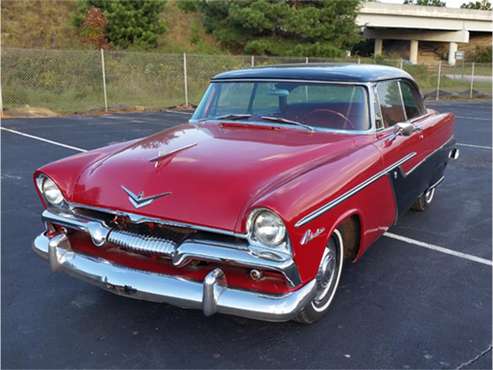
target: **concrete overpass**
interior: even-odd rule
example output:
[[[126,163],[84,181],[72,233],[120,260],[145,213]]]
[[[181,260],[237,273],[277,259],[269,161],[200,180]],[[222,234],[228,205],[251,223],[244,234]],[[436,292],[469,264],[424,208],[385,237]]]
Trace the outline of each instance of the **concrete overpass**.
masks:
[[[416,64],[418,60],[419,41],[426,41],[445,42],[449,44],[448,61],[451,66],[455,64],[455,53],[458,47],[457,43],[469,43],[469,32],[493,33],[492,11],[487,11],[437,7],[393,4],[373,2],[365,2],[359,11],[356,23],[363,28],[364,36],[375,40],[374,55],[382,54],[383,48],[383,40],[410,40],[410,62]]]

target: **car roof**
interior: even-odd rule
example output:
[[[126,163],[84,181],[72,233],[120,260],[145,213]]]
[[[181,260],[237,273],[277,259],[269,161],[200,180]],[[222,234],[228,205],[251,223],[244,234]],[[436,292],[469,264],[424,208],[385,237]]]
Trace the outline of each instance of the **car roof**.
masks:
[[[303,80],[364,83],[399,78],[404,78],[413,81],[415,80],[406,72],[400,69],[388,66],[367,64],[299,64],[275,65],[236,70],[220,73],[213,77],[212,81],[236,79],[282,79]]]

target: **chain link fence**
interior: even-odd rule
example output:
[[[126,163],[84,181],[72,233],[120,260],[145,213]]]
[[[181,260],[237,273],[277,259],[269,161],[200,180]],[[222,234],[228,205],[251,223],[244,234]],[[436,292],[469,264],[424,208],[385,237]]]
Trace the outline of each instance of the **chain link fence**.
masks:
[[[143,109],[155,110],[177,106],[197,104],[211,77],[221,72],[234,69],[275,64],[308,63],[362,63],[391,65],[405,70],[415,78],[427,99],[441,99],[454,97],[471,98],[492,96],[492,72],[490,64],[459,63],[453,67],[445,63],[425,65],[413,65],[398,59],[347,58],[343,59],[253,56],[172,54],[120,51],[21,49],[1,48],[1,94],[4,110],[27,106],[47,108],[58,113],[75,113],[106,110]]]

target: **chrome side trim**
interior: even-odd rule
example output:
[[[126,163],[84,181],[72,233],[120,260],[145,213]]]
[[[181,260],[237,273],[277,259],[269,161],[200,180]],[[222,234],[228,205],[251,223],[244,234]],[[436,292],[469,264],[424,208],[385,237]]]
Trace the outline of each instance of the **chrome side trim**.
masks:
[[[419,162],[408,171],[404,174],[404,177],[408,176],[410,174],[415,170],[428,159],[435,154],[451,143],[454,139],[454,137],[451,137],[450,139],[446,141],[443,145],[436,149]]]
[[[291,287],[298,286],[301,282],[298,270],[292,257],[286,253],[262,249],[249,245],[239,249],[236,245],[211,241],[189,239],[178,245],[172,241],[166,239],[131,233],[116,229],[111,229],[101,222],[87,217],[70,214],[62,211],[48,210],[43,211],[42,218],[44,222],[59,225],[69,229],[73,229],[88,233],[96,246],[100,247],[106,242],[110,242],[127,249],[161,254],[165,257],[170,258],[174,266],[182,267],[194,260],[222,263],[245,267],[270,270],[279,272],[284,276]],[[102,244],[96,244],[95,240],[102,240]]]
[[[401,159],[393,164],[387,167],[381,171],[339,196],[301,219],[295,224],[295,227],[300,227],[313,220],[345,200],[352,196],[366,187],[380,178],[409,160],[418,154],[415,152],[411,152]]]
[[[145,216],[133,213],[116,210],[100,207],[91,206],[78,203],[69,203],[69,207],[72,211],[77,208],[91,210],[110,214],[120,216],[128,217],[133,223],[153,223],[176,227],[187,228],[202,231],[221,234],[238,238],[247,239],[247,235],[223,229],[204,226],[181,222],[168,220],[152,217]]]
[[[33,244],[34,251],[44,258],[49,258],[52,269],[65,272],[72,276],[80,279],[116,294],[131,298],[170,304],[185,308],[200,309],[207,315],[222,313],[260,320],[281,322],[293,319],[300,311],[314,296],[316,288],[316,281],[312,280],[298,290],[281,295],[267,294],[230,288],[221,269],[212,270],[202,282],[191,281],[178,277],[128,268],[103,259],[88,256],[74,252],[64,237],[50,239],[44,234],[40,234],[35,240]]]
[[[440,185],[444,180],[445,179],[443,175],[441,178],[437,180],[434,184],[433,184],[427,189],[429,190],[433,189]]]

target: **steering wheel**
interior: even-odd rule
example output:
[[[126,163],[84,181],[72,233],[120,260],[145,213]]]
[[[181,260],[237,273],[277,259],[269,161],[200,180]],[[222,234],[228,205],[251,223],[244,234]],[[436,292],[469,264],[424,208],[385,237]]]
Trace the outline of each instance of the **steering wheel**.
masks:
[[[325,108],[321,108],[313,110],[307,113],[305,117],[319,113],[326,113],[334,115],[342,119],[343,119],[344,123],[342,129],[354,129],[354,127],[353,123],[348,117],[341,113],[337,111],[331,109]]]

